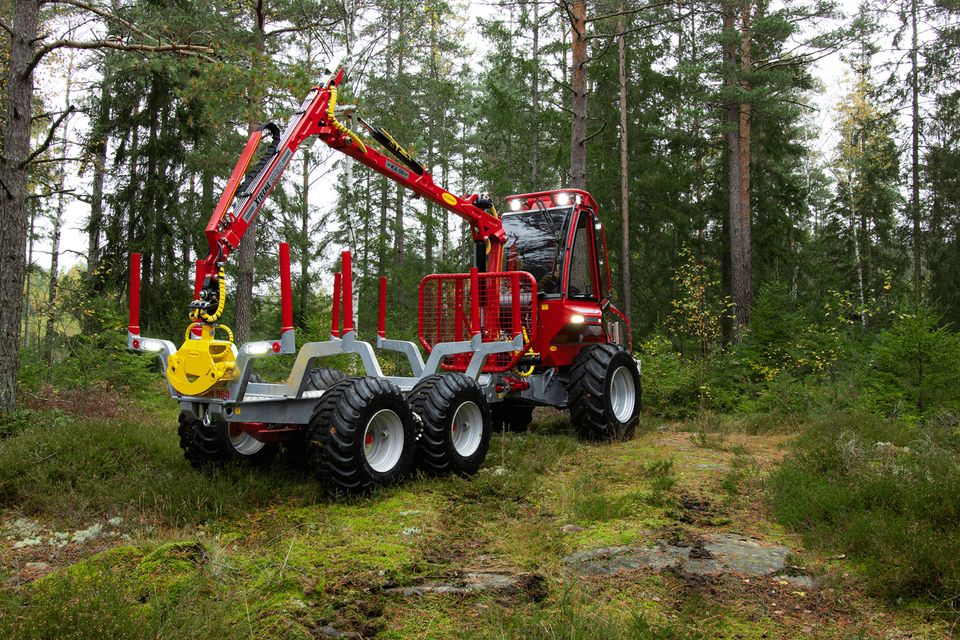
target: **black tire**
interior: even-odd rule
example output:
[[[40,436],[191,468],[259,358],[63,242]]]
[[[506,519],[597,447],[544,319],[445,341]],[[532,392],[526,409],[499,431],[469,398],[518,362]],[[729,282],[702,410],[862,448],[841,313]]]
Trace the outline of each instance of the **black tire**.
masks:
[[[418,444],[417,458],[420,466],[425,472],[436,475],[452,473],[463,476],[471,476],[476,473],[484,461],[489,448],[491,433],[491,413],[483,392],[475,381],[461,373],[433,375],[420,381],[411,391],[408,398],[411,409],[422,419],[423,431]],[[458,425],[453,422],[462,406],[465,411]],[[466,430],[472,427],[480,426],[479,437]],[[454,439],[468,433],[466,442]],[[471,418],[474,425],[465,425],[463,420]],[[478,411],[464,406],[471,402]],[[458,449],[457,442],[461,442],[462,452]]]
[[[377,485],[387,485],[396,482],[406,475],[414,462],[417,430],[414,417],[400,390],[393,384],[383,379],[367,377],[363,378],[350,378],[337,382],[326,391],[314,410],[308,433],[308,449],[309,463],[319,479],[336,492],[357,493],[366,491]],[[391,412],[400,420],[393,425],[403,437],[397,461],[385,468],[374,468],[367,456],[365,437],[372,419],[385,409]]]
[[[275,443],[264,443],[258,448],[253,441],[252,436],[248,436],[251,440],[244,443],[244,447],[252,447],[257,449],[247,454],[235,447],[230,435],[229,423],[225,421],[212,422],[208,426],[203,424],[201,420],[189,417],[181,411],[178,421],[178,432],[180,444],[186,458],[195,469],[208,469],[220,467],[234,461],[260,466],[270,466],[279,449],[279,445]],[[263,382],[263,378],[257,374],[251,374],[248,382],[259,383]]]
[[[493,431],[498,432],[506,431],[518,433],[525,433],[532,422],[534,409],[533,405],[507,399],[491,406]]]
[[[337,369],[322,367],[315,367],[310,370],[305,390],[326,390],[338,381],[348,378],[347,374]]]
[[[304,468],[308,465],[307,442],[309,429],[306,425],[283,443],[284,459],[294,467]],[[337,369],[322,367],[315,367],[308,372],[308,380],[304,390],[327,390],[338,382],[348,378],[347,374]]]
[[[635,431],[641,406],[641,383],[637,363],[629,353],[611,344],[600,344],[584,348],[577,356],[571,369],[569,380],[568,403],[573,424],[581,438],[595,440],[608,440],[629,439]],[[626,383],[632,379],[633,405],[627,415],[616,416],[613,404],[614,396],[612,390],[615,372],[619,381]],[[623,372],[630,377],[623,380],[618,372]],[[622,413],[626,413],[627,406],[622,406]],[[620,395],[626,395],[621,390]]]
[[[211,422],[208,426],[203,424],[201,420],[189,417],[183,411],[179,417],[178,436],[184,456],[194,469],[210,469],[220,467],[235,461],[259,466],[268,466],[276,456],[279,446],[274,443],[263,443],[250,453],[245,453],[235,447],[230,437],[229,423],[222,421]],[[246,436],[253,441],[252,436]]]

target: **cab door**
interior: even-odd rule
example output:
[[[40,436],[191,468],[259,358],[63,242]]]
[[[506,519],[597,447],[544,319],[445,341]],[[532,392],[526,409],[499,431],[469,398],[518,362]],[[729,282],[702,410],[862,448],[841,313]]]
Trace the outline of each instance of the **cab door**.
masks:
[[[569,366],[585,344],[602,343],[607,341],[602,318],[601,301],[605,297],[601,286],[602,278],[597,249],[598,240],[595,236],[595,215],[589,209],[580,208],[571,219],[564,246],[561,296],[551,299],[540,299],[540,339],[548,344],[541,344],[540,352],[544,366]]]
[[[598,252],[599,238],[595,238],[594,214],[589,209],[581,209],[575,221],[571,236],[567,263],[564,293],[568,301],[591,306],[595,305],[598,310],[601,298],[601,277]]]

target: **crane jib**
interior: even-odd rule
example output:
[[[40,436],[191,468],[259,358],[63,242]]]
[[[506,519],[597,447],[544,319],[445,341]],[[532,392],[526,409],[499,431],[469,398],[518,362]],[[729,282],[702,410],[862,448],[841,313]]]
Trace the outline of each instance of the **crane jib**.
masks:
[[[288,146],[281,153],[279,159],[273,166],[265,181],[262,182],[262,186],[252,198],[252,203],[250,199],[243,205],[242,217],[245,222],[250,223],[253,218],[262,206],[267,197],[285,169],[293,154]]]

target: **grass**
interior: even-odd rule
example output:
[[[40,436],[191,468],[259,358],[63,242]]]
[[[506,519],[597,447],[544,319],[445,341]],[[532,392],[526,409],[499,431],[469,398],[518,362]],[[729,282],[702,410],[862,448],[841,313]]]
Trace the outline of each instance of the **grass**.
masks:
[[[310,498],[319,494],[318,486],[309,479],[278,470],[273,476],[238,466],[209,474],[195,473],[184,459],[177,443],[175,417],[157,416],[155,424],[125,420],[41,420],[4,441],[0,451],[0,506],[16,508],[26,513],[45,513],[71,525],[79,525],[94,518],[129,513],[143,514],[153,522],[166,526],[194,525],[226,517],[240,517],[256,507],[281,498]]]
[[[788,527],[800,531],[811,546],[850,555],[860,563],[871,590],[892,600],[923,598],[956,607],[960,602],[960,466],[956,463],[960,450],[960,436],[953,420],[914,429],[897,422],[851,414],[828,417],[815,422],[799,437],[785,463],[769,479],[769,501],[778,519]]]
[[[0,637],[25,640],[53,638],[65,640],[92,638],[120,638],[131,639],[228,637],[230,624],[227,605],[213,596],[208,581],[197,575],[174,591],[156,587],[148,581],[130,580],[131,574],[136,574],[142,551],[131,548],[120,548],[81,562],[62,572],[37,581],[30,590],[17,593],[0,590]]]
[[[635,609],[616,613],[593,606],[588,596],[582,592],[568,590],[562,594],[558,601],[545,608],[528,607],[512,611],[496,610],[485,618],[483,629],[467,636],[468,638],[505,640],[517,638],[525,638],[535,640],[682,640],[703,637],[699,633],[695,636],[681,630],[679,625],[653,621],[641,611]]]
[[[541,415],[529,434],[495,434],[485,466],[474,479],[418,477],[362,498],[332,502],[314,481],[279,464],[266,471],[235,466],[214,474],[196,473],[182,460],[170,407],[143,409],[143,415],[98,419],[38,411],[0,441],[0,527],[24,515],[52,531],[82,529],[121,515],[123,524],[86,546],[70,545],[64,552],[35,546],[17,552],[0,536],[0,638],[314,638],[324,626],[380,639],[515,638],[606,638],[669,639],[794,637],[795,621],[773,622],[769,608],[751,595],[738,596],[740,582],[688,584],[682,576],[644,572],[595,580],[570,574],[562,559],[578,550],[691,538],[722,521],[739,531],[745,512],[754,509],[761,486],[753,452],[734,435],[717,447],[699,448],[686,432],[644,430],[631,442],[604,445],[580,443],[562,414]],[[526,586],[513,593],[441,594],[407,597],[387,592],[393,587],[413,586],[482,569],[523,576]],[[734,474],[739,500],[727,501],[722,476],[694,472],[704,459],[723,463]],[[25,561],[50,561],[52,573],[16,587]],[[684,513],[691,496],[711,506],[703,515]],[[826,637],[844,637],[841,620]]]

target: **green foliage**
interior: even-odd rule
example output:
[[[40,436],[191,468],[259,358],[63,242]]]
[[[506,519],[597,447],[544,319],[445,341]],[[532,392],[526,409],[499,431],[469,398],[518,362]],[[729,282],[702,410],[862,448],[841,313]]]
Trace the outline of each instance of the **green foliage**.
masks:
[[[0,414],[0,439],[17,435],[23,431],[32,428],[42,429],[59,428],[68,424],[71,419],[67,414],[59,410],[43,410],[19,409],[9,414]]]
[[[690,363],[674,350],[669,340],[660,334],[656,334],[640,346],[639,355],[642,365],[644,407],[650,412],[668,418],[684,418],[697,413],[701,396],[701,389],[698,383],[700,362]]]
[[[605,613],[594,612],[582,598],[567,592],[557,605],[549,609],[538,611],[523,609],[505,615],[501,612],[488,616],[485,631],[466,637],[505,640],[509,638],[528,638],[534,640],[616,640],[627,638],[634,640],[681,640],[695,637],[682,630],[680,626],[652,622],[642,612],[632,611],[621,617],[611,617]]]
[[[802,532],[809,544],[836,552],[849,554],[860,562],[872,590],[892,599],[929,598],[956,606],[960,583],[960,473],[955,459],[960,453],[956,417],[949,413],[917,430],[900,421],[884,420],[868,414],[836,414],[816,421],[799,438],[781,469],[774,472],[767,481],[772,508],[783,525]]]
[[[228,516],[238,517],[254,507],[283,495],[310,496],[320,491],[316,483],[307,478],[290,477],[283,483],[260,470],[232,467],[212,474],[200,474],[191,471],[178,445],[175,419],[170,418],[168,424],[155,426],[114,420],[60,420],[56,413],[48,413],[46,418],[27,425],[15,425],[17,435],[4,439],[0,451],[0,506],[18,508],[28,513],[37,511],[56,515],[61,519],[79,524],[99,516],[110,515],[123,505],[133,505],[159,522],[173,526],[202,523]]]
[[[960,407],[960,388],[956,385],[960,375],[960,337],[941,325],[941,318],[928,309],[921,308],[913,312],[899,313],[891,328],[881,333],[871,350],[871,376],[867,379],[865,405],[878,412],[891,416],[899,416],[911,421],[921,420],[933,412]]]
[[[172,597],[165,591],[162,597],[130,580],[125,574],[135,569],[141,552],[134,548],[117,548],[106,554],[82,561],[63,572],[48,576],[17,592],[0,591],[0,637],[26,640],[54,638],[69,640],[97,640],[103,638],[153,639],[160,638],[200,639],[233,636],[235,623],[226,616],[227,604],[213,597],[207,585],[209,578],[201,578]]]
[[[729,299],[716,295],[720,288],[720,281],[711,278],[705,264],[697,259],[691,251],[685,248],[681,253],[682,262],[672,278],[677,288],[677,295],[671,302],[673,312],[668,321],[668,327],[679,342],[685,346],[689,344],[693,345],[693,351],[698,353],[704,360],[708,360],[712,351],[720,340],[723,320],[730,315],[732,304]]]
[[[798,301],[796,294],[776,282],[761,288],[756,299],[750,327],[739,344],[723,347],[719,341],[712,343],[701,338],[718,334],[702,330],[718,318],[705,313],[706,287],[696,264],[689,260],[678,269],[678,298],[674,303],[673,342],[657,333],[640,346],[639,354],[643,364],[645,410],[666,418],[688,418],[709,412],[775,416],[821,415],[837,410],[856,408],[914,422],[942,410],[957,409],[960,398],[955,382],[960,376],[960,336],[944,325],[942,318],[926,307],[891,314],[883,309],[890,300],[875,300],[876,305],[863,310],[850,294],[831,293],[821,308]],[[691,343],[711,346],[712,351],[696,349],[692,355],[683,346]],[[868,313],[873,330],[863,331],[860,319],[861,314]],[[885,327],[887,316],[893,320]]]

